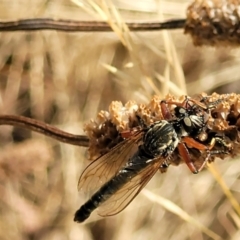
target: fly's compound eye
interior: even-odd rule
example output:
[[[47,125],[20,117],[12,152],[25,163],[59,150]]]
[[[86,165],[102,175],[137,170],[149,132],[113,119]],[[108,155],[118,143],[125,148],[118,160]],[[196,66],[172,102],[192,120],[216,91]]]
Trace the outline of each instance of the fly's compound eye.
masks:
[[[150,126],[149,130],[145,133],[143,141],[144,142],[143,146],[145,151],[149,154],[154,157],[161,156],[159,155],[165,156],[171,153],[177,147],[179,140],[177,136],[177,134],[172,124],[164,120],[157,122]]]
[[[187,113],[186,109],[185,109],[181,107],[175,107],[174,112],[175,112],[175,116],[178,118],[183,118]]]
[[[186,128],[191,129],[192,127],[192,122],[190,118],[191,117],[186,117],[183,119],[184,125],[185,123]]]
[[[189,135],[193,130],[193,127],[192,122],[190,117],[184,117],[183,121],[182,122],[182,127],[185,131],[187,134],[185,135]]]

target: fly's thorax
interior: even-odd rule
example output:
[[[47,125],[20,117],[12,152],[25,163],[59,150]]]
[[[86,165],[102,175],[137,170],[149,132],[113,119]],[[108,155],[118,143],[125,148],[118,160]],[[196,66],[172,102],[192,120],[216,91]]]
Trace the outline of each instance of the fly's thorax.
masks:
[[[167,121],[163,120],[162,121],[158,121],[151,125],[145,134],[143,138],[143,148],[146,152],[148,154],[153,157],[162,156],[166,156],[172,153],[177,146],[179,142],[179,140],[176,132],[172,124]]]

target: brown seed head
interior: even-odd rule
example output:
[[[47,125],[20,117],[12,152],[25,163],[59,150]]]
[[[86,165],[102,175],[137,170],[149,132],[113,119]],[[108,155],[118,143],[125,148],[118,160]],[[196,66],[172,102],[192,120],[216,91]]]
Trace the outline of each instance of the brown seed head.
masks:
[[[121,132],[127,130],[131,130],[137,127],[141,127],[140,120],[144,122],[147,126],[155,122],[163,119],[160,104],[162,99],[158,96],[154,96],[148,104],[138,104],[133,101],[129,101],[124,105],[120,102],[112,102],[109,107],[109,111],[100,111],[96,119],[91,121],[85,125],[85,130],[90,140],[90,145],[89,149],[90,159],[93,159],[109,151],[113,147],[123,140]],[[209,109],[201,109],[209,115],[206,125],[206,129],[194,139],[206,145],[209,145],[213,137],[218,137],[224,140],[224,146],[217,141],[212,150],[215,151],[225,148],[227,149],[226,153],[222,153],[215,155],[211,155],[208,160],[211,162],[217,157],[224,159],[229,156],[232,157],[240,153],[240,135],[239,131],[240,127],[240,95],[234,93],[221,95],[214,93],[208,96],[207,94],[203,93],[191,98],[198,100],[205,98],[206,105],[210,106]],[[192,160],[196,166],[201,165],[205,160],[208,154],[208,151],[201,151],[187,146]],[[180,157],[177,148],[166,162],[177,165],[183,162],[182,158]],[[182,96],[178,98],[168,94],[165,99],[166,101],[183,102],[186,96]],[[174,110],[175,105],[169,105],[170,110],[174,116]],[[211,105],[212,102],[216,102],[219,101],[219,103],[215,105]]]
[[[240,18],[240,0],[196,0],[187,8],[187,18],[185,28],[185,33],[189,34],[192,36],[194,44],[198,46],[205,45],[210,45],[223,46],[230,45],[235,46],[239,45],[240,41],[240,30],[239,26]]]

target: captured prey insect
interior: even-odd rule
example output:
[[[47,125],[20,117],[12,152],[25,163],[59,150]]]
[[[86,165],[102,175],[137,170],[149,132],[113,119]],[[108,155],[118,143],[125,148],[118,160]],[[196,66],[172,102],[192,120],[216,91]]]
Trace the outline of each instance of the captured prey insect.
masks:
[[[101,216],[109,216],[114,215],[120,212],[134,199],[153,176],[166,162],[177,148],[179,153],[193,173],[200,171],[194,165],[188,152],[188,147],[195,148],[201,151],[207,151],[208,155],[221,153],[223,150],[211,151],[214,145],[217,140],[213,139],[209,147],[200,142],[206,131],[209,114],[209,107],[203,102],[187,98],[181,103],[167,101],[169,102],[162,101],[160,104],[164,120],[157,121],[149,126],[144,126],[129,133],[123,141],[118,144],[107,153],[97,159],[86,168],[80,178],[78,188],[87,192],[94,192],[88,201],[77,210],[73,221],[82,222],[87,219],[94,210],[98,208],[98,214]],[[173,113],[169,108],[170,105],[175,105]],[[211,104],[218,104],[218,102]]]

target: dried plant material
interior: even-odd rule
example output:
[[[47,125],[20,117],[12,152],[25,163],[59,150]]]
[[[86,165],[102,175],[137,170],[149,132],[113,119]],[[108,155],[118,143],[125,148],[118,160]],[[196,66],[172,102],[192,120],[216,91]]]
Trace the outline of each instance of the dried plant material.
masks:
[[[136,99],[138,104],[142,99],[147,104],[154,92],[143,77],[143,71],[140,71],[138,62],[134,62],[130,68],[126,68],[126,63],[132,63],[133,59],[122,47],[114,33],[88,33],[66,34],[54,31],[41,31],[41,35],[30,32],[15,32],[1,33],[1,114],[23,115],[42,120],[60,128],[75,133],[81,134],[82,124],[98,114],[99,109],[108,110],[109,101],[120,99],[124,103],[130,99]],[[23,215],[19,214],[4,202],[1,190],[0,207],[1,211],[0,226],[0,239],[50,239],[95,239],[100,236],[104,239],[127,239],[140,238],[144,235],[146,239],[153,239],[160,235],[162,239],[187,239],[194,235],[198,239],[209,238],[196,227],[189,227],[188,223],[179,219],[154,202],[149,203],[141,194],[126,211],[117,216],[101,220],[92,216],[89,224],[78,225],[72,222],[74,211],[84,201],[76,192],[77,179],[83,170],[83,165],[87,164],[84,148],[58,144],[53,140],[55,156],[50,168],[46,168],[45,174],[33,178],[27,174],[20,183],[11,179],[1,185],[0,189],[8,189],[9,185],[14,193],[36,206],[42,224],[38,231],[35,227],[26,228],[21,224]],[[238,231],[238,222],[231,217],[232,208],[230,203],[214,178],[206,171],[194,177],[184,165],[179,168],[170,168],[167,174],[156,174],[147,187],[151,191],[155,190],[156,194],[171,200],[204,225],[225,239],[231,239]],[[214,55],[200,47],[197,54],[193,46],[185,43],[188,37],[179,30],[171,33],[184,68],[188,93],[207,91],[209,93],[216,91],[212,83],[224,79],[225,84],[238,76],[238,68],[233,69],[226,77],[215,72],[221,69],[227,69],[226,63],[237,67],[238,51],[230,52],[220,48]],[[57,19],[94,20],[90,16],[71,4],[62,5],[62,1],[51,1],[51,4],[43,4],[42,0],[36,2],[28,1],[24,6],[16,1],[5,1],[1,6],[3,20],[8,21],[47,17]],[[170,74],[164,69],[168,56],[162,43],[161,32],[153,32],[131,33],[138,48],[132,53],[142,60],[146,75],[155,80],[155,72],[162,76],[161,87],[158,82],[153,81],[161,96],[165,96],[162,91],[166,83],[165,78],[167,74],[176,84],[176,74],[171,70]],[[152,1],[133,2],[123,1],[124,6],[121,12],[124,22],[132,19],[138,22],[139,18],[145,23],[159,18],[156,14],[156,3]],[[217,161],[219,170],[239,203],[238,161]],[[44,75],[44,101],[32,101],[31,95],[35,93],[29,87],[29,82],[35,77],[30,63],[38,59],[45,59],[40,74]],[[183,17],[188,1],[164,1],[159,6],[166,16],[176,19]],[[1,126],[2,153],[10,141],[12,145],[18,144],[11,141],[12,127]],[[188,85],[190,81],[202,78],[205,74],[210,74],[211,79],[195,85],[194,92]],[[123,75],[111,74],[101,67],[101,62],[114,67]],[[31,49],[35,40],[40,43],[39,52]],[[223,92],[233,91],[238,88],[236,84],[232,90],[224,86]],[[15,68],[11,66],[16,66],[23,74],[14,75]],[[170,93],[175,94],[186,94],[181,89]],[[25,50],[26,54],[19,54],[18,48]],[[42,48],[39,38],[43,39],[44,48]],[[41,154],[35,157],[37,162],[41,158]],[[156,50],[147,48],[145,43]],[[176,161],[180,158],[175,153]],[[91,11],[89,4],[85,7]],[[7,86],[9,94],[5,94]],[[18,81],[21,77],[21,87]],[[12,71],[11,78],[7,77]],[[15,198],[12,194],[13,205]],[[191,154],[195,153],[191,148]]]
[[[89,138],[89,147],[90,159],[94,159],[94,158],[107,152],[115,145],[123,140],[120,132],[139,126],[139,117],[148,125],[163,119],[160,106],[161,98],[155,95],[149,104],[138,104],[134,101],[129,101],[124,106],[121,102],[115,101],[112,102],[109,107],[109,112],[105,111],[100,111],[95,121],[93,118],[90,122],[85,125],[84,129],[86,133]],[[170,100],[176,99],[170,95],[166,98]]]
[[[211,238],[214,239],[218,240],[222,238],[214,232],[207,228],[198,221],[193,217],[191,216],[178,206],[172,202],[160,196],[155,194],[152,192],[148,190],[144,189],[143,192],[144,196],[153,202],[155,202],[167,209],[171,212],[175,214],[186,221],[198,228],[207,235]]]
[[[121,102],[116,101],[112,102],[109,107],[109,112],[105,111],[100,111],[97,116],[96,120],[92,120],[85,125],[84,129],[90,141],[89,146],[90,159],[94,159],[94,158],[107,152],[115,145],[123,140],[120,132],[139,126],[139,121],[138,117],[140,117],[146,124],[150,124],[158,120],[162,119],[161,109],[159,104],[161,99],[157,96],[155,96],[148,105],[142,104],[138,105],[136,102],[132,101],[127,102],[124,106]]]
[[[44,142],[40,141],[33,140],[29,140],[17,145],[8,146],[1,152],[0,159],[0,181],[5,181],[6,178],[11,179],[20,179],[28,174],[35,173],[39,171],[44,171],[51,163],[54,158],[52,150]]]
[[[148,104],[138,104],[133,101],[129,101],[124,105],[120,102],[112,102],[109,108],[109,111],[101,111],[98,115],[96,120],[92,120],[87,124],[85,126],[85,131],[89,138],[90,142],[89,149],[90,159],[93,159],[110,151],[110,149],[119,143],[124,140],[122,133],[126,131],[141,127],[141,121],[147,126],[164,119],[161,109],[160,103],[163,99],[158,96],[154,96]],[[205,98],[204,104],[209,105],[209,109],[205,110],[208,117],[204,134],[199,134],[197,140],[204,143],[205,145],[209,145],[213,138],[221,138],[224,143],[216,142],[212,150],[214,151],[218,151],[218,154],[209,156],[208,161],[211,162],[217,157],[223,159],[227,157],[234,157],[240,153],[239,143],[240,113],[239,115],[240,101],[240,96],[233,93],[220,95],[215,93],[209,96],[204,93],[193,97],[192,99],[198,101]],[[188,147],[189,153],[193,162],[197,166],[201,166],[207,157],[208,152]],[[183,162],[177,149],[173,153],[168,162],[174,165],[178,165]],[[178,98],[168,94],[164,100],[167,102],[171,102],[182,103],[186,97],[185,95]],[[174,109],[176,106],[170,103],[169,107],[172,115],[174,116]],[[224,152],[223,148],[227,148],[229,151]],[[211,104],[217,102],[218,104],[211,106]]]
[[[206,45],[223,46],[238,46],[240,41],[239,24],[240,17],[238,7],[240,3],[239,0],[196,0],[187,8],[186,19],[172,19],[161,22],[152,21],[144,22],[130,22],[124,21],[114,5],[104,2],[98,3],[90,1],[89,4],[90,9],[87,10],[86,5],[79,1],[74,0],[73,2],[87,12],[96,17],[100,17],[103,21],[79,21],[59,19],[43,18],[22,19],[14,21],[4,21],[0,22],[0,31],[18,31],[53,30],[64,31],[99,32],[114,31],[121,41],[128,49],[132,51],[134,47],[130,34],[130,31],[158,31],[166,29],[170,30],[184,28],[186,33],[192,36],[194,44],[198,46]],[[181,68],[177,67],[182,80],[183,76]],[[183,81],[180,90],[186,90]],[[152,85],[154,87],[155,93],[158,93],[158,89]],[[174,65],[176,66],[177,60]]]
[[[21,226],[24,230],[26,233],[30,233],[37,231],[41,228],[44,223],[40,209],[31,202],[20,195],[13,190],[15,189],[7,189],[5,192],[3,199],[5,200],[7,205],[16,212],[18,217],[19,217],[18,221],[21,222]]]
[[[231,45],[235,46],[239,45],[240,41],[240,36],[239,23],[240,19],[239,10],[240,0],[196,0],[187,8],[187,18],[185,28],[185,33],[189,34],[192,36],[194,44],[198,46],[204,45],[227,46]]]

